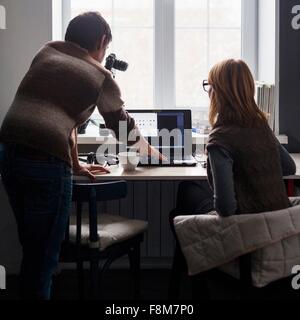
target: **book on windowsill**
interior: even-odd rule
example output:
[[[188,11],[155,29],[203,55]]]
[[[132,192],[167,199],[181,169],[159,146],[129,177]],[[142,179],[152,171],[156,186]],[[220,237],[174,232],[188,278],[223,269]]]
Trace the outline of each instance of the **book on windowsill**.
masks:
[[[273,132],[275,132],[275,85],[266,83],[265,82],[257,81],[256,84],[256,100],[257,104],[261,111],[265,113],[267,116],[269,125]]]

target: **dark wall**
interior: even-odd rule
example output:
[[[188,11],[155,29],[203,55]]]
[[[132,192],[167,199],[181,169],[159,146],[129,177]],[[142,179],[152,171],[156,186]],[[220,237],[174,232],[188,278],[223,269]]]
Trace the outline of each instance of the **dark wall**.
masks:
[[[279,102],[280,108],[279,112],[280,126],[280,133],[288,135],[289,139],[289,152],[300,153],[300,28],[296,30],[292,27],[292,18],[300,24],[300,17],[298,20],[296,15],[292,13],[293,6],[300,5],[300,0],[280,0],[280,85]]]

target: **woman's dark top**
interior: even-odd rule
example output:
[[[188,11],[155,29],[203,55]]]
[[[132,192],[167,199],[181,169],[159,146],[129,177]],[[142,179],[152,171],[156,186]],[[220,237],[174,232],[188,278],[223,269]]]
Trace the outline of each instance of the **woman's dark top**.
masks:
[[[230,152],[219,146],[215,146],[210,148],[208,154],[211,166],[214,183],[214,202],[215,210],[222,216],[229,216],[235,214],[237,210],[237,203],[234,186],[233,167],[233,158]],[[296,171],[296,166],[294,161],[286,149],[278,143],[278,146],[283,176],[287,176],[294,175]]]

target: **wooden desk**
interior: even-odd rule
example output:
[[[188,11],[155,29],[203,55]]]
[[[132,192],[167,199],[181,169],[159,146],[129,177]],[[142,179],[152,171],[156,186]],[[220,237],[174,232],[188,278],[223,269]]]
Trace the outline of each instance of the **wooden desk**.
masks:
[[[101,175],[96,178],[99,181],[113,181],[122,179],[128,181],[174,181],[197,180],[207,180],[207,175],[206,170],[200,164],[196,167],[148,167],[138,168],[133,172],[124,172],[121,166],[115,166],[109,167],[111,174]],[[285,177],[285,180],[300,180],[300,154],[291,154],[297,166],[297,171],[295,175],[289,177]],[[74,180],[79,181],[87,181],[87,178],[83,177],[74,177]]]
[[[197,167],[146,167],[138,168],[133,172],[125,172],[121,166],[112,166],[107,168],[112,172],[109,174],[101,175],[96,178],[100,181],[106,180],[105,181],[123,180],[130,181],[172,181],[195,180],[204,180],[207,178],[206,169],[202,168],[199,164]],[[78,181],[87,180],[85,177],[74,177],[74,180]]]
[[[99,176],[96,180],[101,181],[125,180],[128,181],[128,195],[126,199],[101,204],[101,211],[128,217],[126,218],[146,220],[149,222],[148,232],[142,247],[142,265],[148,268],[156,267],[163,268],[170,267],[174,251],[174,239],[169,227],[169,214],[176,206],[177,191],[180,181],[189,180],[203,180],[207,179],[206,170],[200,166],[192,168],[175,167],[171,168],[139,168],[136,172],[130,173],[124,173],[121,167],[111,167],[111,174]],[[289,195],[292,196],[294,191],[294,180],[300,180],[300,154],[292,155],[297,165],[297,171],[295,176],[285,178],[288,182]],[[84,181],[88,181],[88,178],[75,177],[75,180]]]

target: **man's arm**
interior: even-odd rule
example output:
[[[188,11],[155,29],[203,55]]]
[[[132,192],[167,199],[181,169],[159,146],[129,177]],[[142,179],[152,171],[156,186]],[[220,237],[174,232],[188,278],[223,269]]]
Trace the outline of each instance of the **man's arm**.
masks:
[[[106,75],[105,81],[103,83],[100,94],[97,101],[97,107],[100,113],[103,117],[107,128],[112,130],[115,134],[117,139],[122,142],[132,144],[135,142],[128,141],[128,137],[131,131],[133,133],[136,128],[135,122],[133,118],[123,109],[124,103],[121,97],[121,92],[119,87],[111,75]],[[122,122],[122,128],[120,128],[120,122]]]
[[[79,158],[78,153],[77,136],[77,129],[73,129],[71,136],[71,137],[73,141],[73,148],[71,150],[71,155],[72,159],[73,169],[74,170],[78,169],[80,166]]]
[[[128,114],[124,108],[124,102],[121,97],[121,92],[119,87],[111,75],[107,75],[102,87],[97,103],[97,107],[105,122],[107,128],[112,130],[115,134],[118,140],[130,146],[133,146],[139,149],[141,155],[149,155],[164,160],[166,158],[153,147],[149,145],[145,138],[140,133],[140,132],[136,126],[134,119]]]
[[[73,166],[73,173],[74,175],[83,176],[90,178],[90,180],[95,182],[96,180],[96,175],[110,173],[110,171],[106,169],[99,165],[92,165],[94,164],[88,165],[84,165],[80,164],[78,154],[77,133],[77,129],[73,129],[71,136],[71,137],[73,141],[73,147],[71,151],[72,160]]]

